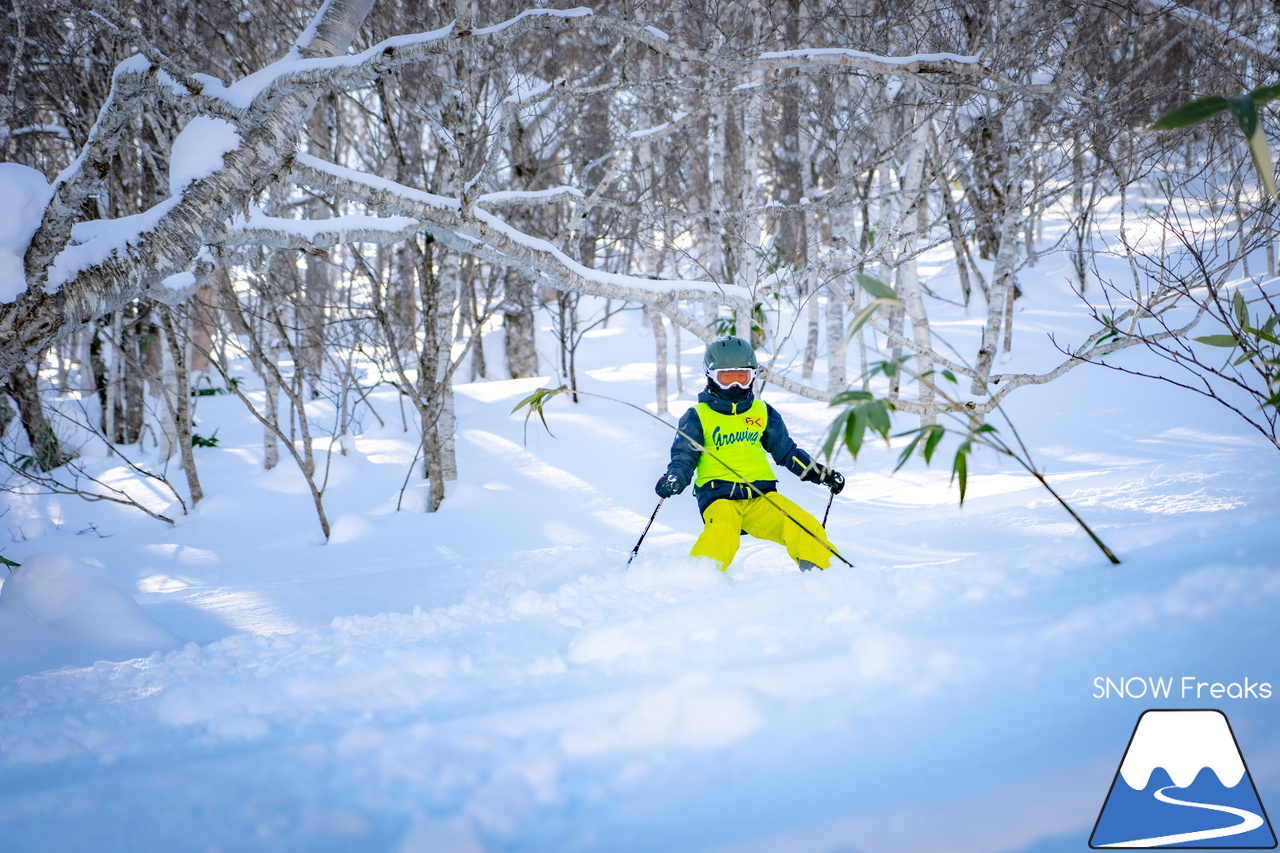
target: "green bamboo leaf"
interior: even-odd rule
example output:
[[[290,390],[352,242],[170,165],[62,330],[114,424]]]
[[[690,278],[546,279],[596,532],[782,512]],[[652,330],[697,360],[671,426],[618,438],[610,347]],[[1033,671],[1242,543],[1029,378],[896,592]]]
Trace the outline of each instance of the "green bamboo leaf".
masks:
[[[896,304],[900,302],[898,296],[892,288],[874,277],[859,273],[855,277],[860,286],[875,299],[887,301]]]
[[[1245,331],[1261,340],[1274,345],[1280,346],[1280,338],[1277,338],[1276,335],[1268,331],[1266,326],[1262,329],[1245,328]]]
[[[1247,95],[1235,96],[1227,98],[1229,109],[1247,140],[1257,131],[1258,124],[1256,107],[1251,97]]]
[[[847,406],[853,403],[874,400],[874,396],[870,391],[860,390],[847,390],[841,392],[834,396],[830,404],[832,406]]]
[[[1247,308],[1244,297],[1238,289],[1234,294],[1232,301],[1235,318],[1239,326],[1243,327],[1247,327],[1249,323]]]
[[[870,428],[887,440],[891,429],[891,422],[888,405],[885,400],[875,400],[865,406],[866,413]]]
[[[1223,335],[1211,335],[1193,338],[1193,341],[1216,347],[1234,348],[1240,345],[1236,337],[1230,334]]]
[[[828,429],[828,433],[821,452],[824,458],[829,460],[833,457],[844,434],[846,423],[852,412],[850,408],[839,413]]]
[[[924,446],[923,453],[926,463],[930,463],[938,445],[944,436],[946,431],[944,427],[936,424],[930,426],[930,434]]]
[[[1278,392],[1262,403],[1262,406],[1268,406],[1280,408],[1280,392]]]
[[[894,470],[895,473],[903,467],[909,460],[915,450],[925,435],[925,429],[917,430],[916,435],[912,440],[904,449],[900,455]]]
[[[1233,366],[1239,366],[1251,360],[1260,354],[1250,350],[1246,350],[1243,354],[1233,362]]]
[[[1255,106],[1258,107],[1262,106],[1270,101],[1280,97],[1280,83],[1275,85],[1260,87],[1256,88],[1250,92],[1250,96]]]
[[[884,300],[875,300],[860,310],[851,323],[846,333],[846,343],[854,338],[857,332],[871,320],[877,312],[887,304]]]
[[[866,429],[866,422],[860,415],[859,410],[855,408],[850,410],[845,426],[844,442],[851,455],[855,460],[861,448]]]
[[[0,565],[6,566],[10,568],[16,568],[21,566],[21,564],[0,555]]]
[[[888,440],[891,427],[890,413],[894,410],[892,403],[883,399],[878,399],[869,391],[857,391],[847,390],[833,397],[831,405],[845,407],[830,426],[823,452],[829,459],[841,442],[855,459],[860,451],[868,431],[873,431]]]
[[[1273,161],[1258,119],[1255,104],[1250,94],[1228,98],[1229,107],[1244,136],[1257,172],[1271,198],[1280,199],[1275,182]]]
[[[554,434],[550,431],[544,408],[548,400],[555,396],[568,390],[566,384],[554,389],[539,389],[520,401],[512,410],[510,414],[514,414],[523,408],[527,408],[525,423],[526,434],[529,419],[536,412],[548,434],[555,438]]]
[[[540,407],[546,397],[561,389],[549,389],[543,388],[535,391],[519,401],[509,414],[514,414],[521,409],[527,407]]]
[[[958,448],[954,458],[952,470],[952,480],[958,482],[959,490],[959,504],[963,506],[967,490],[967,457],[972,448],[970,441],[965,441]]]
[[[1280,191],[1278,191],[1275,179],[1273,160],[1260,124],[1248,139],[1249,149],[1257,171],[1269,196],[1274,199],[1280,200]]]
[[[1158,119],[1150,125],[1149,130],[1167,130],[1190,126],[1204,121],[1228,109],[1229,105],[1226,98],[1216,95],[1212,95],[1192,101],[1177,108]]]

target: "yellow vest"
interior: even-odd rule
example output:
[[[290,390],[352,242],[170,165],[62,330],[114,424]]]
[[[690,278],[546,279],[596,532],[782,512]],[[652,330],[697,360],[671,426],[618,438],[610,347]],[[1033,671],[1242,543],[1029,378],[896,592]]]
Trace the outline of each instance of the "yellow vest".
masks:
[[[762,445],[762,437],[767,424],[767,407],[763,401],[757,400],[744,412],[732,415],[719,413],[704,403],[697,403],[695,408],[703,429],[703,446],[705,450],[699,455],[694,485],[700,486],[711,480],[746,482],[776,480],[773,468]]]

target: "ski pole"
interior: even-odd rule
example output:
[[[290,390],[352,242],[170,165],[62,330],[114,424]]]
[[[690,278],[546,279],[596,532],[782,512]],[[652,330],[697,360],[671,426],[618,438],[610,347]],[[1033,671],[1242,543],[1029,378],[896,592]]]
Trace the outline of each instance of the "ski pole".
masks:
[[[825,529],[827,521],[834,497],[835,492],[831,490],[822,522],[822,527]]]
[[[660,499],[634,548],[632,550],[626,565],[628,567],[637,554],[641,544],[648,532],[665,498]]]

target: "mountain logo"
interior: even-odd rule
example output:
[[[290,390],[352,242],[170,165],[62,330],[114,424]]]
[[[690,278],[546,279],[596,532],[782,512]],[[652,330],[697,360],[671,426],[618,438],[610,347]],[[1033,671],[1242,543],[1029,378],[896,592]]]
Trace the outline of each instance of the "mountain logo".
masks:
[[[1090,837],[1089,846],[1094,849],[1219,848],[1242,849],[1274,849],[1278,843],[1225,714],[1216,710],[1148,710],[1141,714]]]

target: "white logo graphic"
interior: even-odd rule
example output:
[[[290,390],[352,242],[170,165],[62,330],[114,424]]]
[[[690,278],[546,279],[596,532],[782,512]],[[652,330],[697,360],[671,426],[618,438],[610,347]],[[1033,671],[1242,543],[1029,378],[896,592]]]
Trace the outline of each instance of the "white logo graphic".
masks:
[[[1218,710],[1148,710],[1140,717],[1091,836],[1090,847],[1144,849],[1174,847],[1252,849],[1276,848],[1277,842],[1226,716]]]

